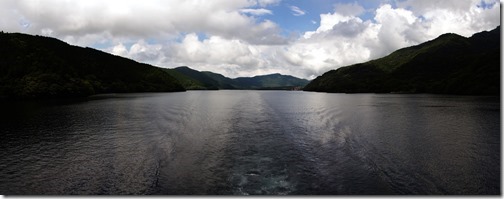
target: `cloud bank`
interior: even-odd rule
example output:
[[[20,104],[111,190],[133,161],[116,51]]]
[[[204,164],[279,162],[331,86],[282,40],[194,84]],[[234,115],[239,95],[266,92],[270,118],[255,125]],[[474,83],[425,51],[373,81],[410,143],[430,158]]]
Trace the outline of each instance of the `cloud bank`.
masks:
[[[2,0],[0,4],[0,29],[9,32],[21,32],[55,37],[75,45],[90,46],[115,54],[163,67],[189,66],[199,70],[207,70],[217,72],[231,77],[242,76],[251,76],[277,72],[305,78],[313,78],[329,70],[343,66],[378,58],[386,55],[400,48],[417,44],[433,39],[441,34],[450,32],[468,36],[480,31],[492,29],[500,24],[500,3],[495,0],[425,0],[421,1],[407,0],[392,4],[383,3],[377,8],[365,8],[358,3],[336,3],[332,12],[320,14],[317,29],[304,32],[298,36],[286,34],[275,20],[271,7],[284,6],[292,12],[290,17],[304,17],[305,11],[296,6],[283,5],[280,0],[214,0],[210,1],[188,0],[106,0],[67,1],[61,0]]]

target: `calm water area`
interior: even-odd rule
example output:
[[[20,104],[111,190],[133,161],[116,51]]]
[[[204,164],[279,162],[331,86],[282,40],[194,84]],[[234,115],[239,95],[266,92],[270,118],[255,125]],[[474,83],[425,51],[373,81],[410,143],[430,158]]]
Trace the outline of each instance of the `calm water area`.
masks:
[[[501,136],[500,99],[495,97],[457,96],[418,94],[413,95],[391,94],[335,94],[292,91],[190,91],[177,93],[115,94],[94,96],[85,100],[73,101],[2,102],[0,117],[0,195],[30,194],[66,195],[71,194],[167,194],[285,195],[302,195],[439,194],[501,194]]]

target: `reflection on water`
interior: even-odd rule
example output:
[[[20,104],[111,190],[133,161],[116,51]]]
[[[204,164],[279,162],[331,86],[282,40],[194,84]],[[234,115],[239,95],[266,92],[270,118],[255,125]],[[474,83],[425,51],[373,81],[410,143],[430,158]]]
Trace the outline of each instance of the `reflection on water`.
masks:
[[[498,98],[427,95],[390,95],[358,94],[352,95],[278,91],[200,91],[195,92],[156,94],[119,94],[93,97],[86,101],[11,102],[0,105],[3,111],[0,115],[0,194],[233,194],[237,195],[260,194],[361,194],[500,194],[500,103]]]

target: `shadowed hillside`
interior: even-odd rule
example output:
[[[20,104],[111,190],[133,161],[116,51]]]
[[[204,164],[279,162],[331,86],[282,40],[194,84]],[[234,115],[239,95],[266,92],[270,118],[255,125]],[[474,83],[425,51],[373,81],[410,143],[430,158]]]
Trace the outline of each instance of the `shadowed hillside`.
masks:
[[[183,87],[178,83],[176,79],[164,72],[159,68],[149,65],[136,62],[132,60],[116,56],[93,49],[73,46],[53,38],[15,33],[2,33],[0,35],[0,96],[4,98],[42,98],[87,96],[93,94],[117,92],[153,92],[184,91]]]
[[[499,95],[500,91],[500,26],[495,29],[475,34],[471,37],[467,38],[454,34],[444,34],[433,40],[414,46],[398,50],[385,57],[367,62],[340,68],[336,70],[332,70],[318,77],[305,87],[305,91],[333,92],[342,93],[388,93],[392,92],[405,93],[430,93],[476,95]]]

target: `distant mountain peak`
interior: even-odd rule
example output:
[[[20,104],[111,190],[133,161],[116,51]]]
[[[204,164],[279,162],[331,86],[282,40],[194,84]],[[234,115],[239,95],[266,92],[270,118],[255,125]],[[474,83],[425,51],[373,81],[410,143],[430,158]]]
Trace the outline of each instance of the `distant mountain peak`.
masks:
[[[285,75],[278,73],[271,73],[273,74],[268,74],[260,75],[252,76],[255,77],[260,77],[275,76],[287,76],[289,75]]]
[[[283,75],[279,73],[259,75],[252,77],[244,77],[230,78],[217,73],[206,71],[199,71],[186,67],[178,67],[173,69],[169,69],[173,76],[178,77],[179,81],[186,82],[185,84],[186,89],[258,89],[281,89],[283,90],[302,87],[310,82],[307,80],[298,78],[288,75]]]
[[[175,68],[182,69],[188,69],[195,70],[190,68],[191,67],[185,66],[180,66]]]

